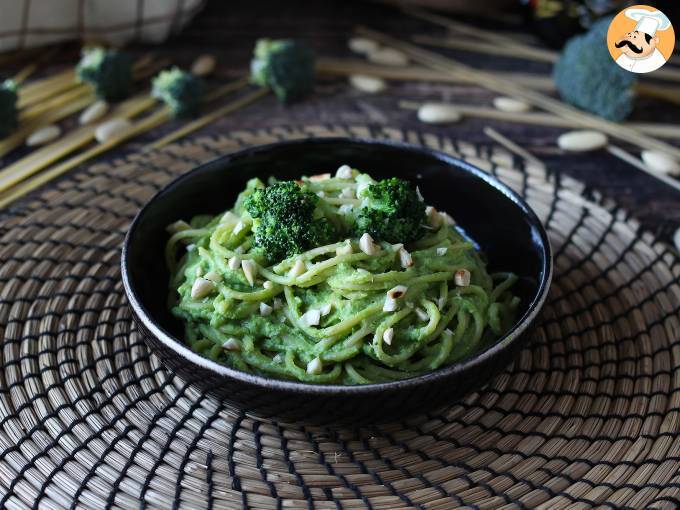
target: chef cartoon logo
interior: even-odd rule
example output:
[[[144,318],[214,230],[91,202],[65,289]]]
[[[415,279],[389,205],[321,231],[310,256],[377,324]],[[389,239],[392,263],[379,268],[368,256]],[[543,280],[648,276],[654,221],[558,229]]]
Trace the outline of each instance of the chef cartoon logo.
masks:
[[[609,27],[607,35],[607,43],[610,54],[619,66],[628,71],[636,73],[648,73],[656,70],[665,64],[672,54],[675,41],[675,34],[669,18],[662,12],[653,7],[645,5],[635,5],[622,11],[614,17]]]

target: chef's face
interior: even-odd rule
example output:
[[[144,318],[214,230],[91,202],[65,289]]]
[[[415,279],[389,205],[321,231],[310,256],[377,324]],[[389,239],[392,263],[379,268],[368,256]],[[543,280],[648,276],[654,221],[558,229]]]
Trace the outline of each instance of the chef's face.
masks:
[[[616,47],[621,49],[622,53],[631,58],[644,58],[650,55],[654,50],[658,42],[658,38],[652,37],[645,33],[637,31],[633,31],[624,35],[623,38],[615,43]]]

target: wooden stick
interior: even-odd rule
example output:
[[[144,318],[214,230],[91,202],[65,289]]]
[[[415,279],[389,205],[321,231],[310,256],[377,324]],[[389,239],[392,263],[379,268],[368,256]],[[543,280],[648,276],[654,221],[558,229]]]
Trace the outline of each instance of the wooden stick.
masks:
[[[87,84],[75,84],[77,85],[61,95],[57,96],[46,102],[38,104],[28,110],[19,117],[25,122],[17,130],[0,142],[0,158],[23,143],[26,137],[39,128],[59,121],[85,108],[96,99],[94,93]],[[153,62],[148,57],[144,57],[135,64],[134,71],[134,79],[138,81],[147,77],[168,64],[168,60]]]
[[[75,73],[73,69],[69,69],[44,79],[29,83],[19,88],[18,95],[19,95],[18,106],[21,109],[31,106],[53,95],[57,94],[74,87],[80,86],[75,79]]]
[[[549,113],[536,112],[524,113],[504,112],[491,107],[475,106],[447,102],[446,104],[452,106],[464,116],[476,118],[485,118],[499,120],[508,122],[574,129],[583,127],[578,123],[565,119]],[[680,139],[680,126],[648,123],[624,123],[623,125],[650,135],[673,139]],[[399,101],[399,107],[406,109],[417,109],[421,106],[421,102],[409,101]]]
[[[38,69],[38,67],[55,56],[59,49],[59,46],[50,48],[32,62],[19,71],[12,79],[17,83],[21,83],[24,81]]]
[[[388,79],[406,81],[420,81],[450,83],[470,84],[474,82],[464,77],[454,76],[421,66],[393,67],[379,65],[356,59],[319,58],[317,62],[317,71],[323,75],[334,75],[349,76],[355,74],[361,74]],[[526,73],[507,73],[499,72],[495,73],[500,77],[511,79],[520,84],[539,90],[555,90],[554,82],[548,77]]]
[[[217,109],[210,113],[172,132],[153,143],[145,147],[145,151],[156,149],[168,144],[191,133],[200,129],[224,116],[248,105],[254,102],[268,94],[269,89],[263,88],[251,93]]]
[[[609,144],[606,149],[609,153],[622,160],[641,170],[649,175],[658,179],[680,192],[680,181],[661,173],[654,172],[648,169],[644,162],[623,149],[617,146]]]
[[[170,112],[168,108],[164,107],[134,124],[128,131],[115,138],[93,147],[62,163],[27,180],[25,179],[12,187],[0,192],[0,208],[23,196],[45,183],[65,173],[88,160],[97,156],[133,137],[148,131],[169,120]],[[199,119],[190,125],[209,119],[214,120],[246,105],[267,93],[269,89],[260,89],[254,93],[239,99],[222,107]],[[240,88],[245,87],[248,83],[248,78],[244,77],[215,90],[207,96],[207,100],[214,100]],[[165,137],[169,139],[172,135],[175,139],[187,134],[186,129],[180,129]],[[203,127],[200,126],[187,132]]]
[[[558,100],[536,91],[530,90],[509,80],[503,80],[490,73],[471,68],[454,60],[371,29],[359,27],[357,32],[366,37],[374,39],[386,45],[399,49],[417,61],[421,61],[424,65],[447,73],[463,75],[475,80],[481,86],[500,93],[523,99],[534,106],[548,111],[588,128],[599,130],[611,136],[639,146],[643,148],[660,150],[680,159],[680,149],[640,133],[628,127],[622,126],[579,110]]]
[[[487,136],[513,153],[524,159],[528,162],[540,168],[546,168],[543,162],[508,138],[491,127],[487,126],[482,130]]]
[[[22,144],[27,137],[38,128],[54,123],[79,111],[89,105],[92,101],[92,97],[85,96],[54,110],[48,111],[22,126],[0,142],[0,158]]]
[[[82,127],[51,144],[44,146],[6,168],[0,172],[0,190],[6,190],[20,181],[34,174],[72,152],[86,145],[94,139],[96,125]],[[124,118],[129,119],[134,117],[157,104],[155,99],[147,94],[137,96],[122,103],[112,112],[106,118]],[[247,85],[248,81],[246,77],[218,88],[207,95],[206,101],[212,101]]]
[[[511,48],[518,54],[522,54],[527,58],[532,58],[540,61],[549,62],[553,62],[558,58],[559,54],[554,51],[535,47],[521,42],[514,38],[484,29],[467,25],[450,19],[446,17],[431,13],[423,9],[413,8],[403,9],[407,15],[433,23],[459,33],[472,36],[481,39],[505,49]],[[658,79],[663,79],[671,81],[680,81],[680,69],[674,69],[669,67],[665,67],[655,71],[653,78]]]
[[[422,9],[414,8],[403,10],[407,15],[439,25],[453,31],[480,39],[503,48],[510,48],[518,53],[522,53],[529,58],[533,58],[541,61],[554,62],[559,56],[558,52],[537,47],[524,43],[512,37],[488,30],[457,22],[447,17],[435,14]]]
[[[523,50],[519,50],[514,47],[497,45],[492,43],[455,38],[443,37],[438,37],[426,35],[415,35],[411,38],[415,43],[444,48],[457,49],[465,51],[494,55],[501,55],[515,58],[531,60],[537,62],[553,63],[559,58],[559,54],[546,53],[542,50],[533,51]]]
[[[44,146],[32,152],[27,156],[13,163],[0,171],[0,191],[3,191],[52,164],[67,155],[90,143],[94,138],[97,125],[82,126],[64,136],[59,140]],[[112,118],[121,118],[130,119],[147,110],[156,104],[156,100],[147,94],[143,94],[128,100],[116,107],[102,122]]]
[[[117,137],[95,146],[79,154],[48,170],[41,173],[32,179],[23,182],[1,193],[0,194],[0,208],[4,207],[13,201],[35,189],[41,185],[61,175],[87,161],[105,152],[126,140],[139,134],[154,128],[166,121],[170,115],[168,110],[165,106],[163,109],[148,116],[133,125],[131,129]]]
[[[76,73],[74,69],[68,69],[52,76],[22,86],[19,90],[19,96],[18,107],[22,109],[36,104],[61,93],[65,93],[75,88],[80,88],[83,90],[91,88],[88,84],[77,82]],[[164,59],[156,62],[151,54],[140,57],[133,65],[133,80],[138,81],[147,77],[156,70],[167,65],[168,60]]]

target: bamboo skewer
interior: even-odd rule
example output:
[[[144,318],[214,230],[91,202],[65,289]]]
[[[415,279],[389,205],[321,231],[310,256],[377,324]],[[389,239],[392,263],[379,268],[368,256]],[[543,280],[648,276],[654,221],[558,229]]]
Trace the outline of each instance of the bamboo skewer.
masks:
[[[538,49],[535,51],[518,51],[515,47],[497,45],[493,43],[452,38],[431,36],[427,35],[415,35],[410,39],[419,44],[424,44],[429,46],[433,46],[494,55],[498,55],[531,60],[538,62],[553,63],[559,58],[558,54]]]
[[[358,59],[344,59],[322,58],[317,60],[317,70],[320,74],[349,76],[355,74],[363,74],[380,78],[407,81],[420,81],[467,84],[475,83],[466,77],[454,76],[421,66],[391,67],[369,63]],[[500,72],[496,74],[503,78],[511,79],[518,83],[535,89],[546,90],[554,90],[555,86],[551,78],[525,73],[504,73]]]
[[[52,76],[21,86],[19,92],[18,108],[22,109],[40,103],[46,99],[68,91],[75,88],[88,89],[88,85],[77,81],[76,73],[74,69],[68,69]],[[146,76],[145,71],[148,73],[148,68],[157,69],[161,62],[168,62],[166,61],[154,62],[151,55],[144,55],[133,64],[133,73],[134,79],[138,80]]]
[[[83,126],[68,134],[59,140],[38,149],[27,156],[0,171],[0,190],[6,190],[18,182],[34,174],[65,156],[86,145],[94,139],[94,135],[97,125]],[[126,101],[113,110],[102,122],[112,118],[120,118],[129,119],[134,117],[153,106],[157,102],[154,98],[144,94]]]
[[[53,179],[65,173],[79,165],[103,153],[127,140],[152,129],[168,121],[170,117],[170,112],[168,108],[164,107],[159,110],[136,122],[129,130],[117,137],[97,145],[29,179],[25,179],[17,184],[0,192],[0,207],[3,207]],[[219,108],[165,137],[176,139],[244,106],[265,95],[269,91],[265,89],[259,89],[253,93],[238,99]],[[207,100],[212,101],[248,85],[248,78],[246,77],[223,86],[215,90],[207,96]],[[30,172],[22,177],[26,177],[35,172]],[[71,142],[75,145],[75,141]]]
[[[617,125],[606,120],[584,112],[555,99],[535,91],[529,90],[508,80],[503,80],[490,73],[473,69],[452,59],[389,36],[380,32],[359,26],[358,33],[364,36],[401,50],[415,60],[420,60],[424,65],[447,73],[465,76],[476,81],[478,85],[497,92],[523,99],[534,106],[556,114],[581,126],[599,130],[611,136],[648,149],[660,150],[680,159],[680,149],[640,133],[628,127]]]
[[[72,152],[93,141],[97,125],[93,126],[84,126],[69,134],[60,140],[41,148],[6,168],[0,172],[0,190],[5,190],[22,180],[34,174]],[[117,118],[130,119],[147,110],[157,104],[156,99],[147,94],[143,94],[122,103],[112,112],[108,115],[106,119]],[[241,79],[217,89],[210,93],[205,100],[212,101],[246,85],[247,81]],[[168,111],[165,121],[170,118]]]
[[[528,162],[540,168],[545,168],[544,163],[526,150],[518,145],[514,142],[491,127],[487,126],[482,131],[490,138],[513,153],[524,159]]]
[[[554,51],[535,47],[521,42],[517,39],[480,28],[467,25],[437,14],[431,13],[425,10],[416,8],[407,8],[403,10],[407,15],[436,24],[453,31],[478,38],[497,45],[504,49],[512,49],[513,53],[518,56],[522,55],[526,58],[530,58],[546,62],[555,62],[560,55]],[[666,67],[654,71],[654,78],[663,79],[671,81],[680,81],[680,70]]]
[[[485,118],[517,123],[537,125],[572,129],[581,128],[581,124],[565,119],[549,113],[537,112],[523,113],[505,112],[492,107],[476,106],[447,102],[446,104],[451,106],[461,113],[461,115],[476,118]],[[680,139],[680,126],[648,123],[630,123],[623,123],[623,125],[649,135],[673,139]],[[406,109],[418,109],[422,103],[411,101],[399,101],[399,107]]]
[[[0,142],[0,158],[23,143],[27,136],[39,128],[59,121],[83,109],[93,102],[96,98],[88,84],[77,84],[63,94],[55,96],[50,99],[25,110],[20,115],[20,119],[25,122],[14,132]],[[142,57],[133,67],[135,81],[143,79],[155,73],[158,69],[167,65],[168,61],[164,60],[154,63],[147,57]]]
[[[196,120],[169,134],[149,145],[146,149],[149,150],[159,148],[202,128],[218,119],[251,103],[265,96],[270,91],[267,89],[260,89],[218,109],[217,109],[201,118]]]
[[[44,53],[22,69],[13,77],[13,81],[17,83],[21,83],[24,81],[38,69],[38,67],[46,61],[52,58],[58,51],[58,47],[53,47],[44,52]]]
[[[19,88],[18,108],[22,109],[31,106],[52,96],[72,88],[82,85],[77,83],[75,77],[75,72],[72,68],[44,79],[27,84]]]

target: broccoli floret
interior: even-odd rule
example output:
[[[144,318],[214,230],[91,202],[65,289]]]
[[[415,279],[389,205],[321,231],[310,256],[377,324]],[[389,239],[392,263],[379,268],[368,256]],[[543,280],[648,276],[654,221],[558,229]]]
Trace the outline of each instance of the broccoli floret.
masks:
[[[315,79],[315,67],[314,56],[311,50],[302,44],[293,40],[281,40],[259,39],[256,44],[253,58],[251,62],[251,81],[257,85],[270,87],[280,102],[287,103],[300,99],[309,94],[313,90]]]
[[[18,125],[18,116],[17,105],[18,97],[16,84],[11,80],[6,80],[0,84],[0,138],[6,137]]]
[[[84,49],[82,57],[76,69],[79,80],[90,83],[93,87],[97,96],[107,101],[115,101],[123,99],[129,95],[132,83],[132,60],[127,54],[114,49],[96,48]]]
[[[245,201],[244,206],[253,219],[253,228],[256,248],[271,261],[276,261],[324,244],[332,242],[337,236],[336,231],[326,218],[317,211],[319,197],[292,181],[281,181],[265,188],[256,189]]]
[[[422,226],[425,221],[425,205],[419,197],[416,189],[407,181],[397,178],[389,178],[368,186],[359,196],[364,199],[364,203],[356,215],[355,232],[357,236],[367,232],[375,239],[395,243],[412,241],[422,236],[423,232]]]
[[[553,77],[558,90],[563,100],[577,107],[612,121],[620,121],[626,118],[633,109],[634,87],[637,80],[636,75],[621,68],[613,61],[607,49],[606,36],[611,17],[597,21],[586,34],[573,37],[566,45],[559,59],[554,66]]]
[[[176,67],[170,70],[161,71],[153,80],[152,95],[166,103],[170,109],[173,117],[186,117],[194,115],[198,110],[203,100],[205,92],[205,88],[203,80],[191,74]]]

